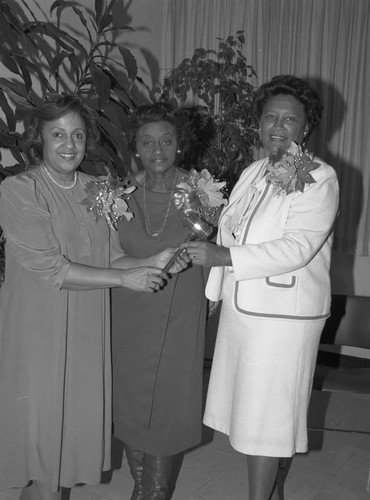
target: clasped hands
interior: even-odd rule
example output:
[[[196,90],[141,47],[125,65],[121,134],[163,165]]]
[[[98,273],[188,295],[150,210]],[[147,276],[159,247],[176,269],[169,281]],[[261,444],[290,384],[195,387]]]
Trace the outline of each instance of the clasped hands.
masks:
[[[186,249],[188,255],[193,263],[196,264],[209,267],[226,266],[232,266],[230,251],[228,247],[221,246],[211,242],[199,241],[188,241],[179,245],[179,248]]]
[[[175,274],[180,272],[188,267],[190,262],[194,264],[211,267],[216,266],[227,266],[232,265],[229,248],[217,245],[213,243],[200,241],[188,241],[179,245],[178,249],[183,249],[183,251],[177,258],[173,265],[169,270],[169,274]],[[168,248],[153,256],[153,268],[147,268],[149,273],[148,277],[150,290],[156,292],[164,287],[169,276],[162,270],[177,250],[176,248]]]
[[[163,269],[177,251],[177,248],[168,248],[153,256],[153,267],[147,267],[149,284],[149,291],[157,292],[165,286],[168,279],[168,275],[176,274],[187,268],[191,260],[186,250],[186,249],[178,255],[174,263],[167,274]]]

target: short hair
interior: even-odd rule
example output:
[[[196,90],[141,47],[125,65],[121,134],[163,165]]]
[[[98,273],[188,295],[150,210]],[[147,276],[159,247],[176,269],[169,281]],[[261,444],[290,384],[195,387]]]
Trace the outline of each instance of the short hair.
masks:
[[[290,95],[296,98],[304,107],[305,112],[309,129],[307,135],[309,135],[313,129],[317,127],[321,119],[322,113],[324,106],[319,96],[306,80],[292,75],[279,75],[274,77],[268,82],[260,86],[256,92],[252,104],[252,113],[256,121],[259,121],[262,115],[263,109],[268,99],[273,96],[281,95]]]
[[[176,110],[173,106],[166,102],[155,102],[157,103],[142,105],[140,106],[132,112],[129,121],[129,126],[127,134],[128,147],[132,153],[136,153],[136,138],[138,130],[145,124],[165,121],[171,124],[175,127],[177,137],[179,137],[179,123],[176,114]]]
[[[29,117],[29,124],[26,128],[23,137],[23,145],[27,158],[31,165],[39,165],[43,160],[43,151],[44,143],[42,135],[42,128],[45,122],[53,121],[58,119],[70,112],[78,113],[86,125],[86,144],[85,159],[94,159],[96,147],[100,139],[100,135],[96,121],[97,117],[97,113],[85,103],[81,97],[74,94],[65,94],[61,95],[55,94],[44,99],[43,103],[32,111]]]

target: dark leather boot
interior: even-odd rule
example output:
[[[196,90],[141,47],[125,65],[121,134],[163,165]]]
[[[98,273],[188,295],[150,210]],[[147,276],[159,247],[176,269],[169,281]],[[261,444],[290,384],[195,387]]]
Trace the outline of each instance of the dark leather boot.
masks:
[[[126,444],[125,445],[125,449],[127,460],[132,478],[133,478],[135,483],[133,491],[130,500],[144,500],[143,493],[142,484],[143,466],[145,453],[140,450],[138,450]]]
[[[174,456],[161,457],[145,454],[142,480],[143,492],[143,500],[166,500],[169,488],[169,481],[173,464]]]

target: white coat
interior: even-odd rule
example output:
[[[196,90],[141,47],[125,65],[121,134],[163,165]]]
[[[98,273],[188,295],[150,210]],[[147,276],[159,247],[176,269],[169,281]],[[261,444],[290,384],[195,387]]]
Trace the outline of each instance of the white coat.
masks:
[[[210,300],[217,301],[223,298],[223,280],[225,272],[232,272],[235,281],[232,301],[236,310],[243,314],[255,317],[276,318],[299,320],[315,320],[329,317],[331,296],[329,272],[331,252],[333,224],[338,210],[339,191],[337,177],[333,168],[316,157],[321,166],[310,173],[317,182],[305,185],[304,192],[296,191],[287,195],[276,196],[270,184],[266,183],[265,176],[267,160],[263,159],[255,162],[244,171],[232,192],[228,204],[221,213],[217,243],[230,247],[232,267],[215,267],[211,269],[206,289],[206,295]],[[243,213],[239,213],[242,198],[250,193],[252,185],[256,195],[247,217],[243,219]],[[239,223],[239,232],[236,238],[223,238],[224,227],[231,221]]]

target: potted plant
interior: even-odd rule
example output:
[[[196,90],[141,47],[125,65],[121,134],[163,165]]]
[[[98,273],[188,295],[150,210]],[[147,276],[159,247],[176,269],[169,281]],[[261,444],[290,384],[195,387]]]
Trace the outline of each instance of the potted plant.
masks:
[[[22,171],[26,165],[22,147],[22,136],[17,130],[17,123],[35,106],[40,104],[45,94],[75,93],[85,97],[87,101],[98,113],[98,125],[102,136],[96,163],[83,162],[80,167],[89,173],[104,174],[110,171],[123,177],[128,173],[129,157],[124,133],[129,112],[137,106],[134,93],[135,84],[144,85],[143,81],[138,77],[136,60],[133,55],[117,38],[122,32],[133,29],[128,26],[115,27],[113,23],[113,9],[118,0],[94,0],[94,10],[79,6],[77,2],[55,0],[50,7],[50,15],[56,14],[56,22],[37,20],[25,1],[23,6],[28,12],[28,18],[18,4],[16,9],[12,9],[7,0],[0,0],[0,74],[9,76],[0,76],[0,147],[9,151],[11,165],[3,165],[0,148],[0,181],[6,176]],[[61,28],[61,17],[66,9],[71,9],[82,27],[81,33],[76,34]],[[0,287],[3,276],[5,263],[3,234],[0,227]]]
[[[172,69],[159,88],[154,89],[154,97],[159,95],[158,99],[170,101],[177,107],[189,102],[210,114],[214,119],[215,130],[201,128],[199,134],[191,134],[184,154],[184,161],[198,169],[206,167],[213,175],[227,181],[229,190],[233,187],[242,170],[253,161],[253,147],[259,144],[258,134],[253,125],[250,114],[250,107],[254,92],[253,80],[256,75],[254,68],[249,64],[242,52],[245,39],[242,31],[237,31],[235,35],[219,40],[218,51],[210,49],[197,48],[191,58],[184,59],[176,68]],[[209,145],[202,147],[209,140]]]
[[[128,26],[114,27],[112,11],[118,0],[95,0],[93,10],[80,6],[75,2],[55,0],[50,7],[50,16],[56,14],[56,22],[37,20],[27,5],[23,3],[31,20],[24,21],[27,17],[22,12],[11,10],[8,0],[0,0],[0,65],[10,77],[0,77],[0,147],[10,151],[15,163],[6,167],[0,163],[0,177],[13,174],[25,168],[25,160],[22,151],[21,135],[17,132],[16,125],[25,113],[41,102],[43,96],[48,93],[72,92],[85,97],[87,101],[98,113],[98,123],[103,141],[98,152],[98,162],[93,165],[81,164],[82,169],[96,173],[97,166],[103,166],[123,176],[127,174],[128,164],[123,131],[130,110],[136,106],[133,90],[137,82],[144,83],[138,78],[136,61],[130,50],[117,40],[118,35],[127,30],[134,30]],[[76,35],[74,31],[62,29],[60,21],[66,9],[72,9],[72,13],[81,27],[81,32]]]

